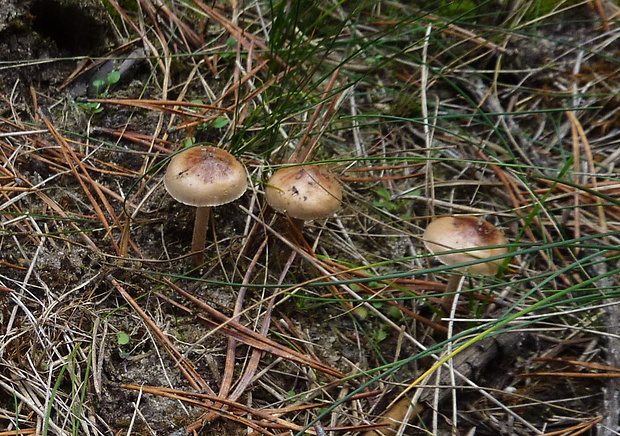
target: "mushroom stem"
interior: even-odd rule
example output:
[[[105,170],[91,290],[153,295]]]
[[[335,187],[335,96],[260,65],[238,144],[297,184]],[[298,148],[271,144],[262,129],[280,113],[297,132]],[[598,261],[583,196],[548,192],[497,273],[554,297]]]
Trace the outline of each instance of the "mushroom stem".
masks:
[[[455,273],[450,273],[447,284],[446,285],[445,294],[442,299],[441,304],[446,313],[449,314],[455,299],[455,294],[458,290],[464,277],[463,275]]]
[[[452,273],[449,276],[448,282],[446,286],[446,293],[451,294],[452,294],[457,291],[464,276],[462,274]]]
[[[303,245],[302,242],[306,244],[303,234],[303,230],[305,225],[305,221],[300,219],[289,216],[288,218],[287,227],[288,233],[290,238],[299,246]]]
[[[205,206],[207,207],[197,207],[196,210],[194,226],[193,230],[192,243],[193,261],[196,266],[201,265],[204,261],[204,252],[206,244],[206,237],[211,207]]]

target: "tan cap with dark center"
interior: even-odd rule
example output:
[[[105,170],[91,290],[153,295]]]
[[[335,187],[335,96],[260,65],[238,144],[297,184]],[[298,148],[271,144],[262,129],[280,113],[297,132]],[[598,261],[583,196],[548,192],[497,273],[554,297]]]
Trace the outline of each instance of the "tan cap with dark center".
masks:
[[[188,205],[199,207],[216,206],[228,203],[240,197],[247,190],[247,177],[244,167],[234,156],[222,149],[209,146],[197,146],[185,150],[177,154],[170,160],[164,180],[165,187],[169,193],[175,200]]]
[[[508,253],[507,247],[484,248],[478,249],[482,247],[507,244],[507,240],[501,231],[485,220],[477,217],[469,216],[449,216],[439,218],[431,222],[427,227],[423,236],[425,246],[431,253],[435,254],[442,263],[450,265],[469,262],[477,258],[484,259]],[[496,275],[502,260],[499,261],[480,263],[466,267],[467,271],[475,274]],[[456,249],[469,249],[473,250],[456,253],[442,254],[444,252]]]

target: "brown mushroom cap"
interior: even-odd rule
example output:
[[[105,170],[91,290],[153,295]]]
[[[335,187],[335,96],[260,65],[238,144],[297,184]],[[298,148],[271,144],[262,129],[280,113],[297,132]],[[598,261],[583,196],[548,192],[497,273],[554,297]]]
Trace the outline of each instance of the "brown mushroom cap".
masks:
[[[292,217],[303,220],[309,220],[326,218],[334,214],[341,204],[342,200],[342,191],[340,183],[326,168],[316,165],[307,165],[282,168],[274,173],[267,183],[265,191],[267,203],[280,213],[286,213]]]
[[[507,240],[501,231],[485,220],[477,217],[469,216],[449,216],[436,219],[427,226],[423,236],[425,247],[443,263],[449,265],[468,262],[478,258],[483,259],[504,254],[509,250],[505,247],[475,249],[480,247],[506,244]],[[500,262],[492,262],[480,263],[467,267],[467,271],[475,274],[496,275]],[[473,248],[472,252],[465,252],[445,254],[440,253],[455,249],[466,249]]]
[[[219,148],[208,146],[197,146],[185,150],[175,155],[169,162],[164,180],[164,184],[168,192],[175,200],[188,205],[199,207],[206,207],[222,205],[235,200],[241,196],[247,189],[247,177],[244,167],[236,158],[226,151]]]

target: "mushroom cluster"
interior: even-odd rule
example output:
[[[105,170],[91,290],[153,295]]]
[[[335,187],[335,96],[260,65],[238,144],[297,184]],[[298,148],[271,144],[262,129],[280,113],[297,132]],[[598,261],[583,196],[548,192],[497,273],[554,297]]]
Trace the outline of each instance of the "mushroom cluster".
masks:
[[[165,188],[174,199],[184,204],[197,207],[192,240],[193,261],[197,265],[204,263],[204,251],[206,243],[206,235],[211,207],[231,202],[239,198],[246,191],[248,184],[245,168],[234,156],[222,149],[209,146],[197,146],[180,151],[170,159],[164,179]],[[265,194],[267,203],[275,210],[297,220],[303,221],[326,218],[334,214],[342,202],[342,190],[338,179],[323,166],[317,165],[298,165],[283,168],[275,172],[267,183]]]

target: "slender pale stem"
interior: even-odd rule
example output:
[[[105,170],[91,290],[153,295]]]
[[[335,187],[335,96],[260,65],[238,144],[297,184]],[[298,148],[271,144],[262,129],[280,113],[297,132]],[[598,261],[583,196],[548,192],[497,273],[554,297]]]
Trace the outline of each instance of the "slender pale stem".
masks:
[[[206,244],[206,237],[211,207],[197,207],[196,212],[193,232],[192,241],[192,252],[194,253],[193,258],[194,264],[198,266],[204,263],[204,252]]]
[[[461,281],[464,280],[464,275],[455,273],[450,273],[444,296],[442,299],[441,305],[442,305],[447,314],[449,314],[452,308],[454,302],[455,294],[461,286]]]
[[[464,275],[462,274],[455,273],[451,273],[446,287],[446,293],[452,294],[456,292],[460,286],[461,281],[464,279]]]

